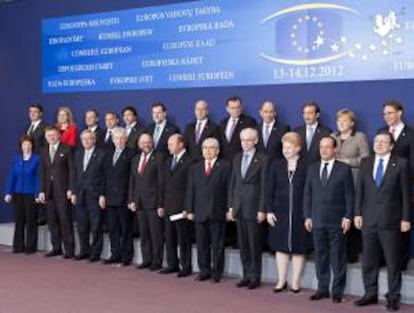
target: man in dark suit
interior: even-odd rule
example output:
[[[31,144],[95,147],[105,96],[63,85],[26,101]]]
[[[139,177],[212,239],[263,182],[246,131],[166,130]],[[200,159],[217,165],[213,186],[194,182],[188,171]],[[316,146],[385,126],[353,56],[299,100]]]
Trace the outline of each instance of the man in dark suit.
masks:
[[[138,122],[138,115],[135,107],[131,106],[126,106],[122,111],[122,117],[125,124],[125,129],[127,133],[128,138],[127,145],[138,152],[138,139],[140,135],[144,130],[143,127],[140,126]]]
[[[25,134],[30,135],[33,139],[34,143],[33,152],[39,154],[45,145],[45,129],[48,125],[42,121],[43,107],[39,104],[36,103],[29,105],[28,110],[30,122],[25,128]],[[47,218],[46,207],[40,203],[34,205],[38,211],[37,224],[42,225],[46,224]]]
[[[131,161],[135,154],[135,150],[127,146],[128,137],[125,129],[120,127],[113,128],[113,140],[115,147],[114,153],[107,152],[105,155],[103,173],[104,171],[104,196],[99,199],[100,205],[107,213],[109,228],[109,234],[111,249],[111,255],[108,259],[104,260],[104,264],[121,263],[125,266],[131,265],[134,253],[132,229],[134,214],[127,208],[128,202],[128,187]]]
[[[73,178],[73,157],[71,147],[60,142],[60,132],[56,129],[48,126],[45,130],[45,136],[48,144],[41,150],[40,155],[41,160],[40,167],[40,188],[39,199],[41,203],[46,203],[47,207],[47,220],[49,228],[51,234],[52,250],[45,255],[49,257],[57,256],[62,254],[62,240],[64,248],[64,257],[69,259],[74,257],[74,240],[72,218],[72,214],[69,204],[69,200],[72,194]]]
[[[115,148],[114,145],[112,138],[112,132],[114,128],[118,126],[119,119],[118,118],[117,114],[113,112],[107,112],[105,115],[105,122],[106,128],[104,131],[104,148],[106,151],[113,152]]]
[[[219,129],[217,125],[211,121],[208,117],[208,103],[204,100],[200,100],[196,102],[195,107],[194,114],[195,112],[196,121],[191,123],[186,126],[184,134],[186,142],[187,152],[194,160],[198,161],[203,159],[201,146],[204,139],[212,137],[213,138],[219,138]]]
[[[219,151],[219,141],[215,138],[206,138],[202,144],[202,152],[204,159],[191,166],[187,185],[185,213],[188,219],[195,222],[197,253],[198,265],[200,272],[196,279],[199,281],[205,281],[211,278],[213,282],[218,283],[222,278],[224,266],[224,247],[225,225],[227,206],[228,184],[230,173],[230,165],[228,161],[218,159]]]
[[[165,211],[164,224],[166,249],[167,263],[167,267],[160,271],[161,274],[166,274],[178,272],[177,277],[185,277],[192,274],[191,253],[191,223],[185,218],[181,218],[172,222],[170,218],[184,211],[184,204],[186,188],[188,177],[188,172],[193,160],[186,152],[184,138],[181,134],[172,134],[168,140],[168,146],[171,156],[167,158],[164,164],[163,177],[163,201],[162,206]],[[180,251],[178,258],[177,253],[178,246]]]
[[[411,227],[411,220],[409,172],[407,160],[392,154],[394,140],[392,135],[387,130],[376,134],[374,141],[374,148],[375,156],[369,157],[362,160],[359,173],[356,194],[356,202],[354,222],[356,227],[362,230],[363,249],[362,258],[362,267],[365,295],[353,303],[357,306],[364,306],[378,303],[378,279],[381,249],[384,254],[388,271],[388,278],[387,309],[391,312],[399,309],[401,282],[401,235],[408,232]]]
[[[380,132],[385,130],[390,132],[394,139],[394,143],[392,151],[392,155],[401,157],[406,159],[408,163],[409,179],[409,183],[411,190],[414,190],[414,129],[406,125],[403,121],[403,113],[404,109],[402,104],[394,100],[389,100],[383,104],[383,114],[384,120],[387,126],[379,130]],[[403,253],[401,260],[401,266],[403,270],[406,270],[410,257],[410,232],[404,232],[401,236],[401,250]],[[410,200],[412,208],[414,205],[414,199]]]
[[[103,169],[104,151],[96,147],[96,138],[93,130],[84,130],[81,134],[82,149],[77,150],[74,160],[74,185],[72,197],[72,203],[76,208],[77,226],[80,245],[80,251],[75,260],[81,260],[89,258],[89,262],[95,262],[100,260],[103,243],[102,218],[102,210],[99,205],[99,197],[103,196],[104,192],[104,180]],[[90,236],[92,233],[92,241],[90,244]]]
[[[258,141],[258,133],[256,129],[252,128],[247,128],[242,130],[240,134],[241,144],[243,152],[236,154],[233,163],[229,189],[228,220],[236,220],[238,234],[238,238],[243,271],[243,278],[237,283],[237,287],[247,287],[251,289],[259,288],[261,281],[262,253],[262,233],[261,224],[265,219],[265,187],[267,171],[267,156],[256,149],[255,147]]]
[[[345,235],[350,229],[354,208],[354,187],[351,169],[348,165],[335,160],[336,150],[336,140],[330,136],[320,139],[320,151],[321,161],[309,165],[304,192],[304,207],[305,227],[310,233],[312,230],[315,252],[315,264],[318,283],[318,289],[310,298],[310,300],[318,300],[329,297],[329,290],[331,267],[333,272],[332,299],[334,303],[342,303],[346,281],[346,239]]]
[[[154,151],[158,153],[159,152],[163,154],[165,158],[169,155],[168,148],[168,140],[171,135],[180,132],[179,128],[171,122],[167,120],[167,110],[164,104],[160,102],[157,102],[152,105],[152,118],[154,122],[147,128],[146,132],[150,134],[153,138]]]
[[[232,166],[234,157],[233,156],[242,151],[240,139],[240,133],[244,128],[255,127],[256,123],[254,119],[243,112],[243,106],[241,98],[237,97],[231,97],[226,100],[226,110],[229,116],[222,120],[219,127],[219,137],[221,158],[229,161]],[[237,230],[235,224],[231,221],[227,223],[225,241],[226,246],[230,246],[237,247]]]
[[[93,109],[89,109],[85,112],[85,116],[84,116],[86,128],[84,129],[88,129],[92,131],[95,135],[96,141],[95,145],[99,148],[104,148],[105,142],[105,134],[103,129],[99,127],[98,123],[99,121],[99,114],[97,110]],[[83,148],[81,146],[81,140],[79,140],[79,148]]]
[[[289,131],[290,129],[288,125],[281,123],[277,120],[277,112],[274,104],[270,101],[265,101],[262,105],[260,111],[260,115],[263,121],[263,122],[258,125],[257,128],[259,135],[259,140],[257,146],[257,150],[264,153],[268,156],[269,161],[275,159],[282,158],[282,146],[281,139],[285,133]]]
[[[134,157],[131,164],[131,171],[129,181],[129,207],[131,211],[136,212],[140,230],[141,238],[141,244],[142,262],[138,267],[139,269],[150,268],[151,271],[161,270],[163,254],[163,224],[164,210],[162,207],[162,188],[163,184],[162,173],[164,158],[163,153],[156,153],[153,147],[153,142],[151,134],[143,133],[139,139],[139,147],[142,152]]]
[[[34,148],[33,153],[39,154],[41,150],[45,145],[45,129],[48,125],[42,121],[43,107],[39,104],[31,104],[28,108],[30,122],[25,129],[25,133],[33,138],[34,142]]]
[[[319,122],[320,114],[320,107],[315,101],[311,101],[304,104],[302,108],[303,117],[305,124],[295,129],[295,132],[299,133],[304,143],[304,147],[301,152],[301,156],[306,158],[309,165],[320,160],[319,145],[321,138],[328,136],[332,133],[332,130]]]

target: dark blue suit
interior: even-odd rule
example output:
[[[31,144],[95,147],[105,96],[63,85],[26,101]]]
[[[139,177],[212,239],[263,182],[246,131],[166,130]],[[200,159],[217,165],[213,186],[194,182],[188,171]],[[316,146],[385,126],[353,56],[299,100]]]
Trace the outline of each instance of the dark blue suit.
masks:
[[[352,221],[354,206],[354,187],[351,169],[348,165],[335,160],[326,185],[322,183],[320,171],[321,162],[317,162],[309,166],[305,184],[304,197],[304,217],[313,219],[313,236],[315,252],[315,258],[318,283],[318,292],[325,293],[329,293],[330,275],[330,267],[331,265],[334,275],[332,290],[333,297],[342,297],[346,282],[346,238],[342,231],[341,226],[344,217]]]

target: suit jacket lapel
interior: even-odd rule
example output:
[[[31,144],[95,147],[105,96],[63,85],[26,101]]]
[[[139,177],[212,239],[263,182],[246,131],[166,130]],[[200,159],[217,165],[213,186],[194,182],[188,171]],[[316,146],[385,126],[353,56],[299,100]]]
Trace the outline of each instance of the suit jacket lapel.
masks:
[[[260,159],[257,155],[257,151],[256,151],[251,160],[245,176],[244,179],[248,179],[251,174],[252,174],[259,163]]]

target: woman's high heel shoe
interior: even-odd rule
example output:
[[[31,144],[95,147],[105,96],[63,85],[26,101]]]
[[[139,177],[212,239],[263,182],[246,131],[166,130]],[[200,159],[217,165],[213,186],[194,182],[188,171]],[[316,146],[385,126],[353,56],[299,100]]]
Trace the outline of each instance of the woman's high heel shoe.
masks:
[[[287,288],[288,286],[286,281],[285,284],[280,288],[275,287],[273,290],[274,293],[279,293],[283,291],[287,291]]]

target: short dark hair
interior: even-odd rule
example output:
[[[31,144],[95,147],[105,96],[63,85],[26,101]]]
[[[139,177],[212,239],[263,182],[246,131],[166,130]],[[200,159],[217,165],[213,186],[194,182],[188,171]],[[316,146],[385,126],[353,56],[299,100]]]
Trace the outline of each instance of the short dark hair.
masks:
[[[20,146],[25,142],[30,142],[32,146],[32,148],[34,147],[35,143],[33,137],[30,135],[26,135],[26,134],[21,137],[20,138],[19,142]]]
[[[161,102],[156,102],[152,104],[151,109],[153,109],[157,107],[161,107],[163,111],[164,112],[168,111],[167,110],[165,105]]]
[[[28,109],[32,108],[36,108],[37,109],[42,113],[43,113],[43,108],[41,104],[37,103],[33,103],[29,105],[28,108]]]
[[[45,133],[49,131],[55,131],[59,133],[60,135],[60,131],[54,126],[46,126],[44,131]]]
[[[118,114],[112,111],[109,111],[105,113],[105,117],[107,115],[111,115],[116,116],[114,117],[118,119]]]
[[[390,141],[390,142],[393,146],[395,144],[395,140],[392,134],[387,130],[381,130],[376,133],[375,137],[380,135],[384,135],[389,137]]]
[[[312,107],[314,108],[316,113],[320,113],[320,107],[316,101],[308,101],[304,103],[302,107],[302,111],[307,107]]]
[[[388,100],[383,104],[383,108],[387,107],[385,106],[390,106],[394,108],[395,110],[403,112],[404,108],[403,106],[399,101],[395,100]]]
[[[323,136],[320,140],[320,142],[324,139],[330,139],[332,141],[334,149],[335,148],[337,147],[337,143],[336,139],[329,135],[327,135]]]
[[[93,112],[98,119],[99,117],[99,112],[95,109],[88,109],[85,111],[85,115],[89,112]]]
[[[226,106],[228,106],[229,102],[233,102],[237,101],[241,104],[243,104],[242,99],[240,97],[236,96],[232,96],[232,97],[227,98],[226,102]]]
[[[131,106],[125,106],[127,107],[123,108],[122,113],[121,111],[122,115],[127,111],[133,112],[132,113],[136,118],[137,116],[137,111],[135,107]]]

